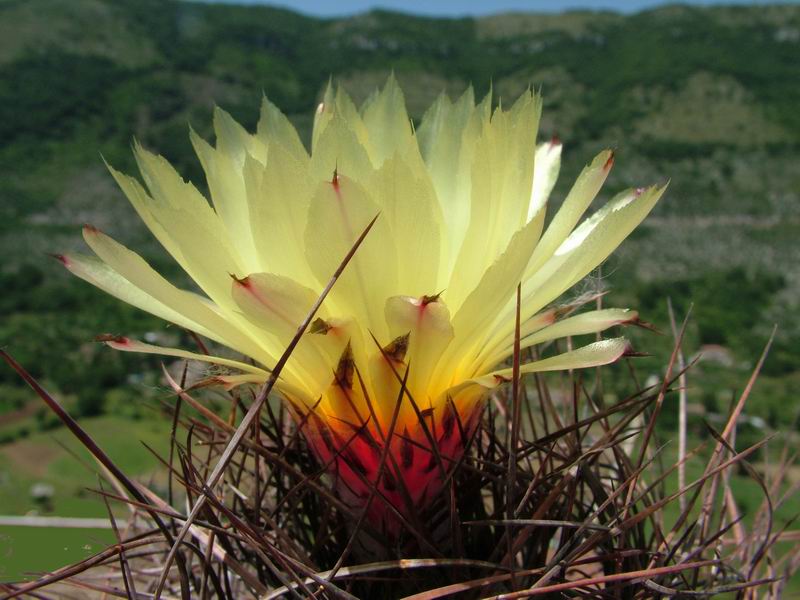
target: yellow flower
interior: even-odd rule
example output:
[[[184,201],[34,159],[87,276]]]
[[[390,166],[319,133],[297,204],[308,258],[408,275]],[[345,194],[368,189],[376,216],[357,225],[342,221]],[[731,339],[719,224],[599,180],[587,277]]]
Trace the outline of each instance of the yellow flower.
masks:
[[[98,258],[73,255],[62,257],[71,272],[125,301],[245,355],[260,365],[154,346],[122,337],[107,341],[114,348],[197,359],[229,367],[237,372],[218,378],[228,386],[263,382],[331,275],[369,221],[380,216],[324,304],[317,320],[302,338],[276,385],[298,415],[309,413],[304,432],[322,461],[335,465],[342,494],[358,503],[367,497],[407,367],[408,379],[391,445],[391,465],[380,485],[383,495],[402,512],[424,505],[438,493],[442,472],[460,456],[488,391],[512,376],[506,362],[513,354],[517,285],[521,284],[521,348],[566,336],[592,334],[636,318],[635,312],[612,309],[587,312],[566,318],[547,306],[601,263],[649,212],[665,189],[661,187],[624,191],[578,225],[614,163],[611,151],[601,152],[581,173],[544,233],[545,207],[559,170],[561,146],[556,140],[535,146],[542,98],[527,91],[508,109],[492,107],[489,96],[476,105],[471,89],[455,102],[441,95],[415,130],[407,115],[401,90],[393,78],[358,111],[344,92],[329,90],[316,113],[310,155],[284,114],[264,99],[256,134],[251,135],[219,108],[214,114],[215,147],[192,132],[190,137],[207,175],[211,204],[163,159],[136,145],[135,154],[145,185],[112,169],[112,174],[152,233],[204,292],[204,296],[172,286],[136,254],[92,227],[84,228],[84,238]],[[581,368],[611,363],[623,354],[627,344],[620,337],[590,344],[573,351],[521,365],[521,373]]]

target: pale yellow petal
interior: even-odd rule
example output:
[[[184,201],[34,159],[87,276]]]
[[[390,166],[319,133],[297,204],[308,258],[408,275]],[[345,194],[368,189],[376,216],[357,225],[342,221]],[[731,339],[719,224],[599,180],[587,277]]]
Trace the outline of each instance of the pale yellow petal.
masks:
[[[652,209],[665,190],[667,186],[656,186],[642,190],[631,190],[621,193],[600,210],[582,223],[557,249],[550,260],[530,279],[523,286],[526,311],[535,311],[553,300],[584,277],[606,259],[644,218]]]
[[[453,327],[458,340],[458,344],[451,344],[437,368],[437,376],[446,377],[447,372],[451,373],[450,377],[457,377],[478,354],[483,343],[491,332],[491,327],[499,310],[508,303],[521,279],[539,235],[539,231],[535,222],[531,221],[514,235],[506,250],[484,274],[479,283],[458,309],[453,319]],[[457,382],[451,380],[450,386]]]
[[[520,374],[588,368],[600,366],[612,363],[619,359],[629,348],[627,340],[623,338],[616,338],[592,343],[572,351],[537,361],[520,365]],[[514,371],[510,368],[506,368],[472,380],[488,388],[495,387],[511,379]]]
[[[176,310],[170,307],[130,282],[104,262],[96,258],[75,254],[70,254],[57,257],[67,269],[75,275],[113,296],[129,304],[182,327],[219,342],[224,343],[221,338],[206,328],[206,324],[199,323],[188,317],[182,309]]]
[[[190,136],[194,149],[200,160],[206,175],[206,180],[216,212],[223,224],[226,231],[227,238],[230,239],[240,262],[246,270],[251,271],[261,268],[254,243],[254,233],[250,227],[248,199],[242,173],[245,160],[253,160],[247,152],[243,151],[237,155],[222,150],[219,146],[215,149],[191,130]]]
[[[379,213],[378,207],[361,187],[348,177],[339,176],[335,181],[321,183],[311,203],[305,238],[306,254],[310,267],[321,284],[326,283],[367,226]],[[331,313],[358,318],[365,328],[384,338],[386,330],[383,307],[386,298],[397,293],[397,254],[392,234],[386,221],[379,217],[330,294]]]
[[[495,329],[492,335],[488,336],[477,355],[471,368],[473,372],[495,365],[499,362],[497,355],[503,353],[505,349],[513,346],[516,333],[512,330],[511,334],[507,332],[507,327],[499,327],[495,325]],[[520,340],[552,324],[557,320],[559,311],[557,308],[550,308],[531,317],[521,323],[520,332]],[[511,301],[516,308],[516,297]]]
[[[485,271],[507,247],[512,235],[526,223],[533,178],[534,144],[541,108],[541,98],[526,92],[508,112],[497,108],[490,121],[484,123],[479,137],[475,144],[471,175],[470,221],[453,270],[454,275],[448,287],[448,302],[457,307],[463,298],[475,287]],[[536,222],[541,227],[542,220]]]
[[[245,272],[245,268],[234,249],[221,220],[205,199],[192,184],[185,182],[165,159],[136,146],[136,158],[154,201],[149,208],[163,229],[168,231],[174,246],[178,248],[182,264],[188,273],[214,301],[221,305],[230,304],[228,289],[228,273]]]
[[[313,151],[309,168],[311,178],[310,183],[314,185],[322,181],[330,181],[335,172],[359,181],[365,181],[371,175],[373,168],[367,152],[346,120],[340,113],[335,111],[319,137]]]
[[[264,97],[262,102],[256,135],[266,147],[279,145],[297,161],[304,166],[308,164],[309,156],[295,128],[289,120],[271,101]]]
[[[109,347],[122,351],[169,356],[200,361],[236,369],[256,375],[264,379],[268,378],[269,372],[249,364],[221,357],[191,352],[180,349],[153,345],[125,337],[116,337],[103,340]]]
[[[540,144],[537,148],[534,161],[534,168],[533,181],[527,217],[528,221],[545,208],[549,197],[556,182],[560,171],[562,147],[561,142],[554,138],[553,140]]]
[[[335,96],[335,113],[346,122],[348,127],[355,135],[360,145],[366,152],[370,158],[374,153],[368,128],[363,119],[361,114],[350,97],[342,86],[338,86]]]
[[[381,219],[386,221],[397,244],[398,276],[398,291],[410,296],[432,295],[438,292],[437,287],[441,248],[442,218],[433,187],[421,161],[416,170],[398,155],[385,161],[366,186],[371,196],[380,203]]]
[[[329,80],[322,100],[317,107],[314,116],[312,135],[312,154],[316,151],[319,139],[332,118],[335,107],[334,93],[331,80]]]
[[[313,286],[316,282],[306,260],[304,244],[304,233],[313,189],[308,177],[307,164],[303,163],[281,145],[277,144],[270,148],[266,166],[251,158],[246,161],[243,174],[249,207],[249,220],[253,231],[260,269],[291,277],[306,286]]]
[[[476,110],[473,91],[470,87],[455,104],[443,93],[426,112],[416,133],[420,149],[431,176],[445,221],[447,237],[440,268],[440,280],[447,281],[469,225],[471,176],[469,175],[474,153],[474,143],[481,130],[483,121],[488,120],[489,103],[485,102]]]
[[[603,309],[583,313],[564,319],[527,335],[521,334],[520,348],[524,349],[541,343],[572,336],[595,334],[615,326],[635,321],[638,317],[638,312],[627,309]],[[497,364],[513,355],[513,340],[512,343],[501,349],[485,361],[486,366]]]
[[[349,344],[359,369],[367,376],[367,362],[364,336],[355,320],[339,318],[326,318],[317,320],[303,337],[298,345],[298,350],[304,352],[303,357],[312,353],[317,357],[314,361],[309,361],[301,365],[308,375],[302,382],[302,386],[308,390],[309,397],[318,398],[326,390],[333,380],[334,373],[342,354]]]
[[[385,309],[386,319],[389,329],[387,342],[409,335],[405,360],[411,367],[408,383],[408,388],[419,403],[427,403],[436,398],[441,390],[447,387],[446,377],[440,382],[435,379],[434,372],[438,362],[454,339],[454,330],[451,324],[449,310],[441,299],[433,297],[420,297],[397,296],[387,299]]]
[[[543,265],[574,228],[601,188],[613,164],[613,154],[609,149],[597,155],[591,163],[584,168],[576,180],[563,203],[544,233],[541,240],[536,249],[529,265],[528,273],[532,273]]]
[[[141,257],[98,230],[87,226],[84,230],[84,239],[94,252],[117,273],[132,285],[191,322],[202,325],[202,329],[198,331],[194,326],[189,328],[267,364],[273,359],[258,342],[244,333],[209,303],[196,294],[178,289],[151,268]],[[177,324],[182,324],[171,316],[165,318]],[[143,308],[152,312],[150,308]]]
[[[155,201],[142,186],[139,181],[132,177],[119,172],[106,162],[108,169],[140,217],[159,242],[188,273],[188,266],[185,259],[169,229],[163,226],[155,214]]]
[[[232,294],[234,300],[245,316],[267,331],[273,332],[278,337],[288,342],[307,316],[319,295],[312,290],[301,285],[287,277],[277,275],[270,273],[254,273],[241,278],[232,278]]]
[[[392,74],[378,94],[370,98],[362,109],[363,121],[369,133],[372,153],[371,158],[374,165],[379,166],[409,142],[412,134],[411,123],[406,110],[403,94]]]

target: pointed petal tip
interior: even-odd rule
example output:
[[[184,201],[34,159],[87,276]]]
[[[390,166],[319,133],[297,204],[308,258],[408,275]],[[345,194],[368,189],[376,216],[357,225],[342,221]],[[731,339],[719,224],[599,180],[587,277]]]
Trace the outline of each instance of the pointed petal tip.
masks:
[[[440,302],[440,298],[442,294],[443,294],[445,290],[441,290],[441,291],[435,294],[431,295],[424,295],[419,298],[419,305],[423,308],[432,303]]]
[[[608,150],[609,154],[607,159],[603,167],[604,170],[608,171],[613,167],[615,160],[615,152],[612,150]]]
[[[351,343],[348,342],[340,358],[334,374],[335,378],[334,383],[343,389],[352,389],[353,385],[355,369],[355,363],[352,350]]]
[[[628,345],[625,351],[621,354],[620,358],[636,358],[649,357],[653,355],[645,352],[639,352],[634,350],[632,346]]]
[[[334,327],[326,321],[322,317],[317,317],[309,326],[306,333],[315,334],[320,334],[325,335]]]
[[[497,386],[501,385],[505,383],[511,382],[511,378],[498,374],[493,374],[492,376],[494,380],[495,386]]]
[[[246,288],[250,288],[251,282],[249,276],[245,276],[241,278],[234,273],[228,273],[232,280],[233,285],[240,286]]]
[[[110,347],[117,349],[121,349],[129,347],[131,344],[130,338],[112,334],[102,334],[95,336],[94,341],[104,343]]]
[[[330,183],[334,189],[338,194],[340,190],[340,184],[338,168],[338,163],[334,169]]]
[[[664,333],[653,324],[642,319],[637,316],[637,317],[626,323],[631,325],[637,327],[651,331],[659,335],[664,335]]]
[[[58,261],[67,268],[70,268],[71,262],[67,255],[55,253],[51,253],[47,255]]]
[[[625,317],[620,319],[617,324],[620,325],[625,325],[634,324],[639,321],[639,315],[638,311],[630,309],[623,309]]]
[[[405,359],[409,344],[410,332],[406,333],[406,334],[399,336],[382,349],[382,356],[388,361],[392,361],[396,363],[402,363]]]

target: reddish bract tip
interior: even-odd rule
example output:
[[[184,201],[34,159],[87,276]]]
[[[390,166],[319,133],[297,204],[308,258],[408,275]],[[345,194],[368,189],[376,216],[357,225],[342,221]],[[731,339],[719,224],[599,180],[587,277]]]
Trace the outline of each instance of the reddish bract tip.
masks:
[[[544,314],[544,322],[547,324],[552,324],[556,322],[558,318],[563,314],[556,309],[552,309]]]
[[[510,382],[511,380],[510,378],[496,374],[493,375],[496,384],[499,385]]]
[[[437,293],[433,295],[423,295],[420,299],[420,307],[424,307],[431,303],[438,302],[440,297],[443,291]]]
[[[348,343],[338,363],[335,374],[335,381],[338,386],[344,389],[352,389],[355,366],[351,345]]]
[[[70,265],[69,259],[64,255],[60,254],[49,254],[49,256],[50,256],[62,263],[65,267],[69,267]]]
[[[550,145],[553,146],[562,145],[562,142],[558,136],[559,135],[554,134],[551,139],[550,141]]]
[[[320,334],[324,335],[328,333],[332,328],[330,324],[322,318],[318,317],[311,323],[307,331],[312,334]]]
[[[567,315],[568,315],[576,310],[576,307],[572,305],[563,305],[553,309],[552,318],[552,323],[559,319]]]
[[[233,273],[229,273],[230,277],[233,279],[235,283],[244,287],[250,287],[250,283],[249,276],[247,276],[240,278]]]
[[[120,345],[126,345],[130,343],[129,338],[112,334],[101,334],[95,337],[95,341],[99,342],[108,343],[114,343]]]
[[[98,228],[93,225],[87,223],[83,225],[83,231],[87,233],[96,234],[101,233],[101,232]]]
[[[389,344],[383,349],[385,357],[389,360],[396,362],[402,362],[404,359],[408,349],[410,333],[398,337]]]
[[[331,184],[338,193],[339,190],[339,183],[338,168],[338,164],[334,169],[332,177]]]
[[[652,356],[648,353],[638,352],[631,346],[633,345],[628,344],[620,357],[630,358],[643,357],[647,357]]]
[[[615,157],[615,155],[613,151],[611,151],[609,156],[603,167],[606,170],[610,170],[614,163]]]
[[[632,320],[628,322],[628,324],[648,330],[663,336],[663,332],[658,329],[655,325],[649,322],[643,320],[637,317],[637,318]]]

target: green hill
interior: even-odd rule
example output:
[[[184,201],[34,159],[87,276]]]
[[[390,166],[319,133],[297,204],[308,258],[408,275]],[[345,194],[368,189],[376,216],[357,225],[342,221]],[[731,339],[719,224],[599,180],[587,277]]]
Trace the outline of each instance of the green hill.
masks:
[[[794,382],[800,363],[800,244],[800,6],[696,8],[673,6],[632,15],[580,12],[557,15],[511,14],[479,19],[431,19],[377,11],[345,19],[321,20],[280,9],[157,0],[0,0],[0,251],[4,258],[0,272],[0,343],[67,397],[80,395],[79,411],[97,413],[147,360],[105,351],[90,342],[95,333],[163,331],[164,325],[70,278],[44,255],[81,247],[79,224],[90,222],[139,249],[168,275],[179,276],[154,243],[105,170],[100,155],[119,168],[134,172],[129,146],[134,136],[175,163],[184,175],[202,186],[202,174],[188,142],[188,123],[209,138],[212,106],[217,103],[254,128],[262,89],[309,136],[313,108],[330,76],[342,83],[361,100],[393,70],[403,84],[413,118],[442,90],[457,94],[471,81],[480,94],[492,87],[497,98],[510,99],[530,83],[542,88],[546,102],[542,136],[558,135],[565,143],[565,162],[557,200],[583,165],[600,147],[613,146],[619,155],[607,191],[672,179],[667,199],[602,270],[615,302],[642,305],[645,317],[665,328],[664,297],[669,294],[683,310],[692,297],[696,302],[691,343],[729,346],[738,364],[754,360],[774,321],[782,325],[769,370],[778,382]],[[28,397],[10,370],[0,368],[0,413],[19,408]],[[776,384],[776,399],[790,398],[794,384]]]

